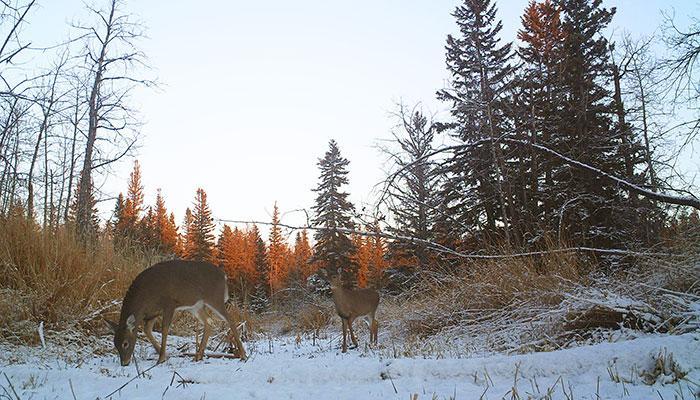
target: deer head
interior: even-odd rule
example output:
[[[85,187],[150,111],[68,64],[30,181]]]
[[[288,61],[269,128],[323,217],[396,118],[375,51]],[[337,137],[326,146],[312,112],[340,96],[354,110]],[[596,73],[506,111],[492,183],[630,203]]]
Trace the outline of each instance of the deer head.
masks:
[[[121,365],[125,366],[129,365],[134,349],[136,341],[136,321],[134,315],[130,315],[122,325],[109,320],[105,320],[114,334],[114,344],[120,358]]]

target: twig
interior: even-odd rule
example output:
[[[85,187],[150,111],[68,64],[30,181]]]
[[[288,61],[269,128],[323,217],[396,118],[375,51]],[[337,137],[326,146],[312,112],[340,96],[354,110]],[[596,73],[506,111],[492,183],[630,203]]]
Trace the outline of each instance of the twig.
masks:
[[[69,377],[69,384],[73,398],[75,400],[77,400],[77,398],[75,394],[71,379]]]
[[[105,398],[109,398],[110,397],[114,394],[118,392],[132,382],[137,379],[143,374],[144,374],[159,365],[160,364],[155,364],[153,365],[137,375],[107,395],[106,394]]]
[[[208,358],[219,358],[234,359],[238,359],[240,358],[237,354],[221,353],[204,353],[204,356]],[[196,353],[188,352],[184,352],[179,354],[179,356],[188,357],[194,357]]]
[[[4,376],[10,388],[15,396],[17,400],[21,400],[17,393],[16,393],[15,389],[6,373],[3,373]]]

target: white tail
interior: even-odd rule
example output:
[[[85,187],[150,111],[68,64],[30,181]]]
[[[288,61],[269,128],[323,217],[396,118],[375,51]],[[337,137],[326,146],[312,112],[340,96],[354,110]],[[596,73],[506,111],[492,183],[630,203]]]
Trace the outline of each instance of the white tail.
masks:
[[[376,312],[379,302],[379,295],[377,291],[373,289],[356,289],[352,290],[343,288],[340,276],[340,272],[330,279],[333,300],[337,313],[341,317],[343,337],[342,348],[344,354],[347,350],[347,338],[348,330],[354,346],[357,347],[358,343],[352,327],[353,321],[358,317],[365,316],[369,316],[370,320],[370,343],[376,344],[378,340],[378,324],[375,317]]]
[[[109,322],[115,334],[114,343],[120,357],[121,364],[125,366],[129,364],[133,353],[138,327],[143,325],[144,333],[159,355],[158,364],[166,360],[166,340],[175,311],[188,311],[204,325],[203,337],[195,356],[196,361],[201,360],[210,334],[210,320],[206,312],[207,308],[214,315],[228,323],[239,358],[245,360],[246,354],[237,329],[237,324],[228,314],[225,307],[228,296],[226,277],[223,271],[210,263],[178,260],[174,260],[156,264],[140,273],[133,281],[124,298],[119,323]],[[157,342],[152,333],[152,328],[158,317],[162,317],[161,344]]]

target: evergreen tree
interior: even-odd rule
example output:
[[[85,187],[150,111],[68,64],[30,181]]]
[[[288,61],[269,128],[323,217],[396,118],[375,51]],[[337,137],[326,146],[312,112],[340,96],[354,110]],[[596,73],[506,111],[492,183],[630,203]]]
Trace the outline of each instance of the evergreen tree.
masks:
[[[214,236],[213,232],[215,228],[211,211],[207,202],[207,195],[203,189],[198,188],[193,206],[193,210],[191,214],[191,233],[188,229],[188,235],[191,242],[191,246],[187,254],[188,259],[200,261],[214,261]]]
[[[194,246],[195,242],[194,237],[193,216],[190,208],[188,207],[185,212],[185,214],[182,226],[183,226],[183,231],[181,235],[179,235],[178,246],[178,254],[180,258],[186,259],[190,259],[191,255],[194,251]]]
[[[516,112],[514,117],[516,129],[513,135],[518,139],[535,144],[542,144],[548,147],[554,147],[552,138],[561,124],[565,92],[561,74],[561,65],[565,35],[562,26],[559,8],[550,0],[541,2],[531,1],[521,18],[522,27],[517,36],[524,43],[517,51],[522,62],[516,82],[514,105]],[[546,244],[545,237],[550,227],[546,217],[554,212],[556,194],[553,182],[552,168],[562,162],[548,155],[540,154],[531,148],[519,148],[517,154],[517,169],[513,186],[518,188],[514,199],[518,215],[519,230],[525,234],[524,243],[531,245]]]
[[[218,238],[216,246],[216,263],[227,272],[226,273],[229,282],[233,281],[236,274],[235,267],[235,253],[233,232],[228,225],[224,225],[222,230]]]
[[[340,151],[335,140],[330,140],[329,149],[318,163],[320,174],[318,186],[314,190],[317,194],[316,201],[313,207],[315,214],[313,221],[314,225],[322,228],[315,233],[314,255],[313,260],[321,263],[326,270],[332,275],[342,272],[344,282],[349,285],[355,281],[357,267],[352,260],[354,248],[349,236],[340,229],[353,229],[352,215],[354,207],[347,198],[349,194],[341,191],[341,186],[348,184],[347,169],[349,161],[341,156]]]
[[[376,221],[369,226],[369,231],[375,234],[366,238],[366,245],[368,248],[368,283],[376,287],[381,287],[383,274],[388,265],[386,258],[387,247],[385,239],[380,236],[381,230],[379,223]]]
[[[155,214],[153,211],[152,207],[148,207],[144,216],[138,222],[136,228],[136,234],[139,239],[138,244],[143,248],[158,251],[159,249],[159,239],[157,229],[157,223]]]
[[[370,248],[367,241],[363,235],[359,234],[354,234],[351,238],[356,252],[353,255],[353,260],[357,266],[357,286],[361,288],[366,288],[369,281],[370,269]]]
[[[131,173],[128,185],[126,198],[124,204],[122,215],[122,221],[118,222],[122,226],[123,232],[123,238],[132,241],[139,241],[141,232],[137,226],[140,220],[144,205],[144,188],[141,181],[141,171],[139,162],[135,160],[133,169]]]
[[[94,192],[88,192],[86,202],[84,205],[76,196],[73,200],[69,209],[68,218],[67,222],[77,230],[77,232],[81,237],[84,243],[88,244],[95,241],[100,230],[99,227],[99,219],[97,207],[97,201],[94,196]],[[89,215],[90,220],[86,222],[79,221],[81,214],[85,215],[85,211],[81,210],[82,207],[88,207],[90,211],[86,213]],[[80,190],[78,182],[76,189],[76,191]],[[95,187],[90,181],[90,188]]]
[[[267,260],[267,249],[256,225],[253,226],[249,233],[250,242],[253,244],[253,252],[252,257],[257,279],[255,286],[255,290],[251,304],[252,308],[256,311],[261,311],[268,307],[270,294],[269,289],[269,266]]]
[[[465,143],[483,143],[473,150],[456,152],[445,165],[447,179],[442,192],[448,214],[458,223],[454,232],[458,237],[462,237],[476,227],[490,237],[498,237],[501,230],[506,243],[510,242],[510,220],[507,205],[510,197],[506,178],[504,147],[495,141],[502,135],[511,131],[508,113],[510,106],[506,95],[513,71],[510,61],[512,56],[510,42],[500,46],[498,35],[502,28],[501,22],[496,20],[496,6],[489,0],[464,0],[463,5],[457,7],[453,14],[460,29],[460,37],[447,36],[447,66],[452,76],[450,89],[440,90],[437,98],[452,104],[451,112],[455,120],[453,125],[455,138]]]
[[[112,221],[112,237],[115,245],[119,245],[125,236],[126,231],[125,226],[124,210],[125,204],[123,193],[119,193],[115,205],[113,212]]]
[[[612,72],[609,56],[609,44],[603,32],[613,17],[615,10],[608,10],[601,7],[602,0],[563,0],[560,5],[565,15],[562,26],[564,37],[561,78],[565,91],[561,120],[551,140],[554,149],[567,156],[617,176],[626,176],[625,161],[619,152],[623,144],[622,137],[612,124],[611,117],[614,113],[611,91],[608,87]],[[554,191],[558,194],[555,208],[558,212],[551,223],[556,226],[560,235],[574,244],[601,247],[618,247],[626,238],[633,237],[626,228],[627,222],[634,219],[625,203],[629,201],[618,187],[598,175],[560,162],[553,170]]]
[[[267,262],[269,269],[269,288],[271,294],[282,288],[284,285],[287,273],[286,262],[286,257],[287,247],[282,236],[279,217],[279,210],[276,202],[274,205],[272,220],[272,226],[270,230],[268,242]]]
[[[309,276],[316,272],[313,269],[313,265],[310,261],[312,256],[312,252],[306,229],[296,233],[293,257],[294,260],[293,267],[294,273],[298,281],[303,284]]]

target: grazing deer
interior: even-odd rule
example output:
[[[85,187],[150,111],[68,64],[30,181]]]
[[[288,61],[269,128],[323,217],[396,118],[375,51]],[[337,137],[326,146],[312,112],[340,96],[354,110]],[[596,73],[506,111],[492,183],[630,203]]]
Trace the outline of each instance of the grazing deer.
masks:
[[[144,333],[159,355],[158,364],[166,360],[166,342],[170,326],[176,311],[188,311],[204,325],[203,337],[195,356],[195,361],[201,360],[210,334],[210,319],[205,311],[209,309],[214,315],[228,323],[239,358],[244,361],[246,355],[235,322],[227,313],[225,303],[228,299],[228,291],[226,277],[223,271],[210,263],[178,260],[172,260],[156,264],[140,273],[131,284],[123,300],[119,322],[107,321],[114,332],[114,344],[119,354],[122,367],[129,364],[134,350],[138,327],[143,325]],[[161,344],[157,342],[151,331],[158,316],[162,316]]]
[[[378,339],[378,323],[375,316],[379,301],[379,295],[377,291],[369,288],[352,290],[342,287],[341,275],[339,272],[330,279],[333,300],[337,314],[341,317],[343,337],[342,350],[343,353],[347,352],[347,338],[348,330],[354,346],[358,348],[358,343],[353,330],[352,325],[355,318],[367,315],[370,319],[370,343],[376,344]]]

